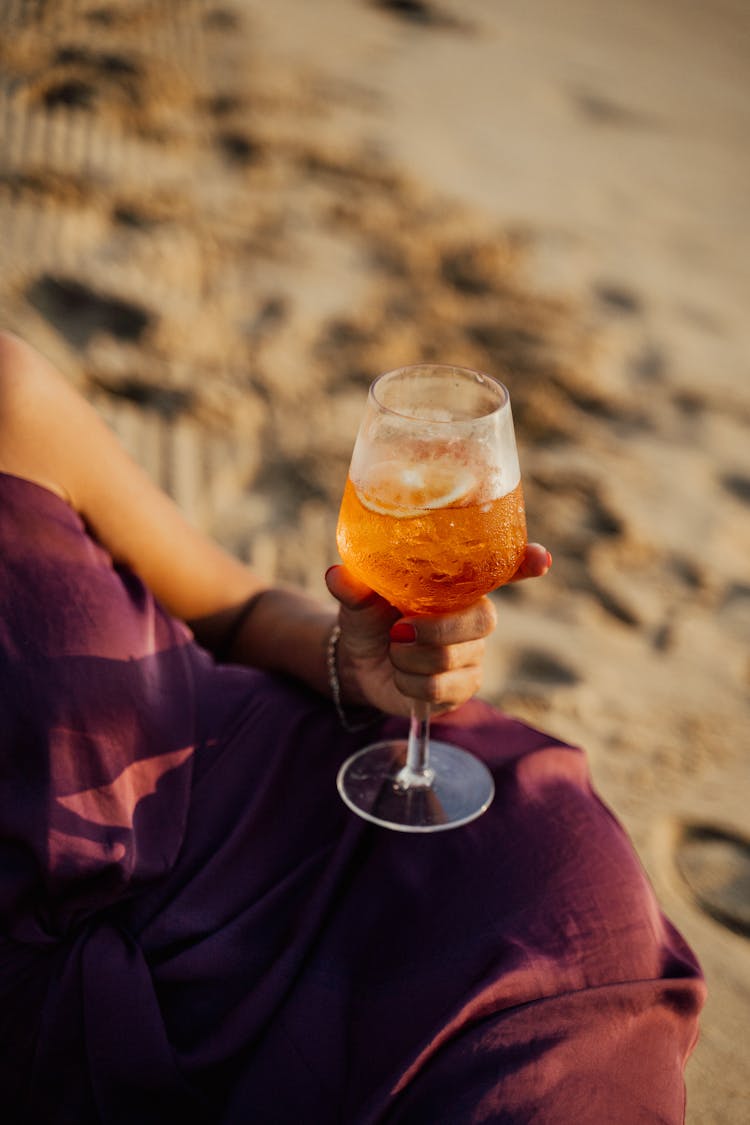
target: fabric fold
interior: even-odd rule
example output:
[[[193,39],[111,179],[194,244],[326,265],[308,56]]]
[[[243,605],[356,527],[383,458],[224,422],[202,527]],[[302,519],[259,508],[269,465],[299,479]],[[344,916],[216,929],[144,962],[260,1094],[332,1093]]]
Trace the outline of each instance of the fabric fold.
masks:
[[[263,1125],[476,1122],[611,1125],[683,1120],[683,1068],[696,1036],[704,985],[694,955],[664,917],[625,832],[592,788],[584,753],[475,700],[435,725],[435,734],[481,756],[493,773],[497,795],[487,814],[460,830],[419,837],[385,831],[350,814],[335,791],[338,767],[368,736],[344,734],[328,701],[282,678],[215,663],[130,571],[114,564],[62,499],[30,482],[0,473],[0,1097],[10,1125],[186,1125]],[[389,719],[382,732],[404,732],[404,723]]]

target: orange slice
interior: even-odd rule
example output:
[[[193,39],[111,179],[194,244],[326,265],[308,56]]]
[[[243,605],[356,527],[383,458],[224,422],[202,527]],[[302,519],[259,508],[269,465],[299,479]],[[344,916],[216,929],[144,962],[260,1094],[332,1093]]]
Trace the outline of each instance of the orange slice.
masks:
[[[413,462],[393,459],[377,463],[368,470],[364,479],[355,486],[359,499],[370,511],[399,518],[417,517],[427,511],[464,505],[476,487],[476,478],[466,467],[450,461],[426,462]]]

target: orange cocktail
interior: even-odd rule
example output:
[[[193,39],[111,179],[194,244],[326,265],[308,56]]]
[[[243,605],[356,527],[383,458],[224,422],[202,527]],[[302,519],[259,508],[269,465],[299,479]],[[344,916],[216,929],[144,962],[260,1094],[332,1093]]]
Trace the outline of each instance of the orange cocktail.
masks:
[[[466,608],[486,593],[509,580],[522,562],[526,545],[526,523],[521,481],[503,495],[491,495],[493,488],[470,463],[442,458],[437,461],[415,462],[393,459],[373,464],[356,484],[349,475],[342,500],[336,539],[342,559],[357,576],[404,613],[446,613]]]
[[[372,382],[353,450],[338,522],[337,543],[343,562],[365,583],[405,614],[444,614],[468,608],[489,591],[509,580],[522,562],[526,548],[526,524],[520,472],[508,390],[491,376],[471,369],[439,364],[419,364],[384,373]],[[359,750],[340,767],[337,783],[342,799],[358,816],[399,831],[432,832],[468,823],[489,807],[495,784],[486,764],[459,746],[429,738],[430,707],[423,701],[412,701],[408,738],[388,738]]]

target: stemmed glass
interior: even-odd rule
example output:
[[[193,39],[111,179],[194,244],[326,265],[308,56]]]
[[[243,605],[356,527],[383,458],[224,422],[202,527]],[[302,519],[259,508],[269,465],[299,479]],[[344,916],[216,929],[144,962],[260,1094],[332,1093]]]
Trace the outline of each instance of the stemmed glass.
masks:
[[[401,368],[381,375],[372,383],[354,448],[338,520],[337,543],[343,562],[359,578],[406,615],[445,614],[466,608],[514,575],[526,551],[525,513],[509,395],[502,383],[478,371],[447,365],[422,364]],[[491,774],[479,759],[456,746],[430,739],[430,706],[413,704],[408,739],[382,741],[363,749],[343,764],[337,778],[341,798],[361,817],[400,831],[430,832],[463,825],[487,810],[495,791]]]

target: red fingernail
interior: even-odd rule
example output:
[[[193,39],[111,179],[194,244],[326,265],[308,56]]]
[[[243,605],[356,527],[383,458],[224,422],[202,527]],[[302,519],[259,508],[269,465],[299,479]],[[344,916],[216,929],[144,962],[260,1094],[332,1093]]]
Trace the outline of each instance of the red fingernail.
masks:
[[[334,569],[338,569],[339,564],[333,564],[326,570],[324,578],[327,579],[329,575]]]
[[[547,569],[551,568],[552,562],[552,556],[549,550],[548,549],[546,553],[546,557]]]
[[[414,626],[407,622],[399,621],[394,624],[390,630],[389,634],[391,641],[398,643],[413,643],[416,639],[416,630]]]

